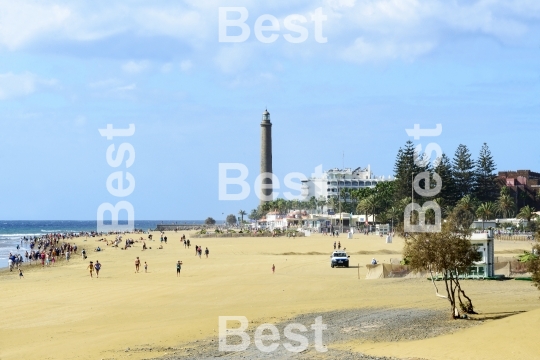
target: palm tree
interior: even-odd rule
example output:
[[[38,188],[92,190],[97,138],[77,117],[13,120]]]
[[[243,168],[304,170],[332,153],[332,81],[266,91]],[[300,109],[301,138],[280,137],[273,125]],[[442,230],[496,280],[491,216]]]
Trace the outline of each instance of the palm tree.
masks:
[[[474,217],[477,205],[475,199],[470,196],[471,195],[467,195],[465,196],[459,200],[456,206],[459,210]]]
[[[527,222],[530,222],[532,218],[537,218],[538,216],[535,212],[535,208],[531,207],[528,205],[523,207],[522,207],[516,217],[518,218],[527,220]]]
[[[330,209],[331,207],[335,214],[337,207],[338,209],[337,202],[337,197],[333,196],[331,196],[326,203]]]
[[[374,195],[369,195],[369,196],[361,200],[361,201],[358,206],[358,209],[365,212],[366,216],[366,220],[367,222],[368,214],[372,214],[374,222],[375,222],[375,217],[377,210],[378,205],[376,196]]]
[[[315,210],[316,212],[317,205],[317,201],[314,195],[307,201],[308,207],[311,211],[312,215]]]
[[[497,202],[497,207],[498,213],[500,213],[504,218],[508,218],[508,217],[513,215],[515,210],[515,205],[514,201],[510,195],[505,193],[502,193]]]
[[[482,230],[484,230],[484,224],[485,220],[488,220],[493,218],[497,211],[497,209],[496,205],[492,202],[487,202],[482,204],[478,207],[476,211],[476,215],[482,219]]]
[[[243,216],[247,214],[247,212],[243,210],[240,210],[238,213],[239,216],[240,214],[241,218],[241,223],[243,226]]]
[[[398,208],[397,206],[391,206],[387,211],[387,216],[392,222],[392,232],[394,227],[394,221],[398,226],[400,219],[400,215],[404,214],[403,213],[403,210]]]
[[[320,214],[324,213],[323,212],[324,206],[327,205],[327,201],[325,197],[321,195],[317,201],[316,199],[317,206],[321,207],[320,208]]]

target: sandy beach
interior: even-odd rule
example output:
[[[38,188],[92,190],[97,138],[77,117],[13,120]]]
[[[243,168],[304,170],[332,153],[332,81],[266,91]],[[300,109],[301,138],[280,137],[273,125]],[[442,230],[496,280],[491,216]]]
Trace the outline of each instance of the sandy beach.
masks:
[[[182,233],[167,232],[168,243],[159,251],[159,233],[153,233],[155,241],[146,241],[153,248],[142,252],[142,242],[127,250],[108,247],[92,238],[75,240],[79,247],[87,250],[89,257],[85,262],[76,254],[70,262],[44,269],[36,265],[24,267],[24,280],[6,270],[0,271],[0,306],[4,309],[0,326],[0,359],[24,359],[34,357],[46,359],[142,359],[162,357],[177,358],[202,358],[186,352],[186,348],[199,342],[207,347],[210,354],[217,349],[218,316],[246,316],[250,321],[250,330],[262,321],[277,324],[301,315],[309,322],[313,314],[331,314],[341,311],[357,312],[368,316],[378,310],[382,320],[385,311],[424,311],[423,318],[449,311],[447,300],[435,298],[433,286],[424,279],[393,279],[365,280],[366,266],[374,256],[380,262],[389,262],[391,258],[399,258],[404,243],[398,238],[391,244],[386,244],[383,238],[356,234],[354,239],[338,238],[351,256],[351,268],[330,268],[329,258],[335,238],[318,235],[304,238],[231,238],[191,239],[192,247],[186,250],[179,240]],[[540,292],[524,281],[490,281],[466,280],[464,286],[479,313],[475,320],[460,320],[430,335],[400,335],[395,338],[355,336],[337,337],[327,343],[329,351],[343,351],[401,358],[448,359],[508,359],[517,357],[540,358],[533,332],[540,324]],[[495,246],[496,255],[509,256],[530,248],[529,242],[497,242]],[[89,260],[102,262],[100,278],[90,278],[87,268]],[[137,256],[148,265],[148,272],[135,273],[134,261]],[[210,248],[209,258],[195,256],[195,244]],[[177,278],[175,264],[180,259],[183,263],[181,276]],[[105,249],[102,253],[92,252],[97,245]],[[274,263],[277,268],[274,275],[271,269]]]

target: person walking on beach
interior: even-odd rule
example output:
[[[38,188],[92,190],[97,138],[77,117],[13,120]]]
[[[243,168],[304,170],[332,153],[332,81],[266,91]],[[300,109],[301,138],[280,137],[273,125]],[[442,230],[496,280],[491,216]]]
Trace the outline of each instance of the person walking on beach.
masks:
[[[23,270],[19,268],[19,277],[20,279],[24,278],[24,276],[22,271]]]
[[[147,268],[148,266],[146,262],[145,263],[144,265],[145,273],[147,273]]]
[[[336,243],[335,240],[333,246],[334,250],[336,250]]]
[[[339,241],[338,244],[338,250],[341,249],[341,245]]]
[[[206,258],[208,258],[209,252],[209,250],[206,246],[205,252]]]
[[[140,261],[138,256],[135,261],[135,271],[136,269],[135,273],[138,273],[139,271],[140,265]]]
[[[187,239],[187,248],[189,249],[191,245],[191,243],[189,239]]]
[[[185,239],[183,241],[185,249],[187,247],[187,243]]]
[[[92,261],[91,260],[87,268],[88,270],[89,268],[91,278],[93,278],[93,276],[94,266]]]
[[[69,250],[67,251],[66,252],[65,256],[67,261],[69,262],[70,256],[70,254]]]
[[[178,278],[180,275],[182,262],[179,260],[176,265],[177,275]]]
[[[99,272],[101,268],[101,265],[97,259],[95,264],[94,267],[94,268],[96,272],[96,277],[99,278]]]
[[[198,251],[198,255],[201,260],[202,250],[202,246],[199,246]]]
[[[275,264],[273,264],[272,268],[272,272],[275,273]]]

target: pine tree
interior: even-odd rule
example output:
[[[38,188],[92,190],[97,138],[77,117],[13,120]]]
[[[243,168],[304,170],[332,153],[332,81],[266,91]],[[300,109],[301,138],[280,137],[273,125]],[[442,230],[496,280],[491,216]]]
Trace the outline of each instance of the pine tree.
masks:
[[[442,185],[440,193],[436,197],[444,200],[445,204],[453,207],[459,199],[457,198],[456,189],[452,166],[450,159],[444,153],[439,160],[438,164],[434,171],[436,173],[441,177]]]
[[[473,195],[475,183],[475,169],[473,160],[472,160],[470,152],[466,145],[460,144],[455,153],[453,160],[453,169],[454,181],[456,189],[456,198],[460,199],[468,195]]]
[[[425,170],[415,164],[415,158],[419,158],[415,151],[415,147],[412,141],[408,140],[406,143],[404,149],[400,148],[398,151],[394,168],[395,184],[395,199],[399,200],[406,197],[410,197],[412,186],[412,175],[416,175]]]
[[[495,201],[497,199],[498,191],[498,187],[496,183],[496,179],[495,170],[496,166],[488,146],[485,142],[480,151],[479,157],[476,162],[475,171],[475,183],[474,194],[476,198],[483,202]]]

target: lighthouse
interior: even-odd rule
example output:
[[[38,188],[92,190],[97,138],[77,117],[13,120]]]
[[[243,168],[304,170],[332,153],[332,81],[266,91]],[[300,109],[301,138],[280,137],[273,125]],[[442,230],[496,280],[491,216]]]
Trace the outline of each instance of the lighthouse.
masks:
[[[262,205],[266,202],[273,200],[272,195],[273,190],[272,186],[272,125],[270,119],[270,113],[266,110],[262,114],[261,131],[261,156],[260,173],[263,174],[267,173],[267,176],[261,176],[260,204]]]

